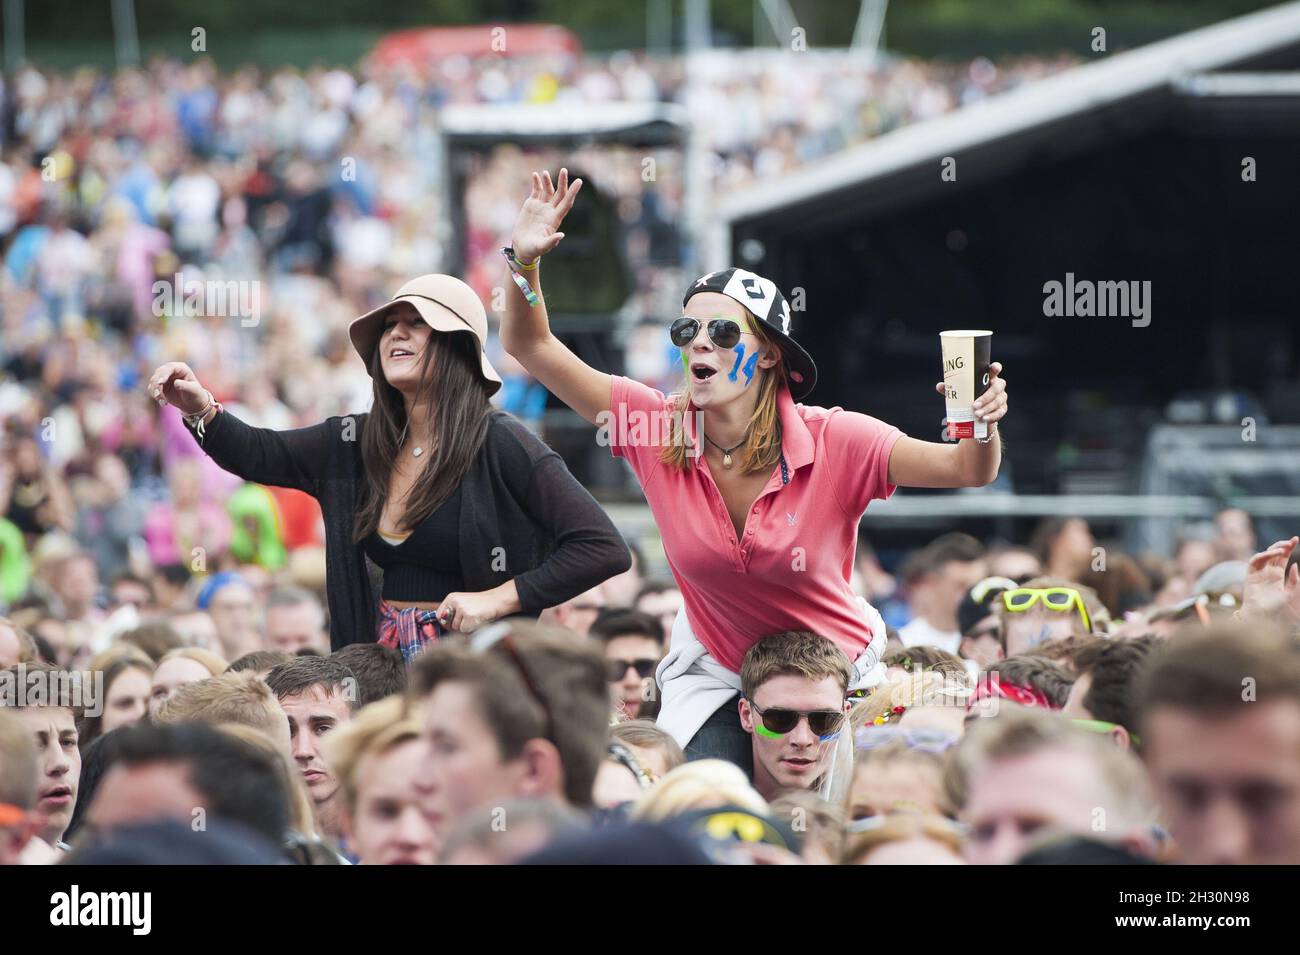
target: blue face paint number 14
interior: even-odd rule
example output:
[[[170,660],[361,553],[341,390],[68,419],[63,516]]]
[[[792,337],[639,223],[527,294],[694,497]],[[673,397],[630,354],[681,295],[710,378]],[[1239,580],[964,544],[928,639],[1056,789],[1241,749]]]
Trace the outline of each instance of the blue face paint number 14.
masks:
[[[737,381],[737,373],[745,356],[745,347],[743,343],[738,343],[735,348],[736,354],[735,361],[731,370],[728,375],[728,380],[734,383]]]
[[[745,386],[748,387],[754,376],[759,355],[757,350],[750,354],[748,360],[745,361],[746,348],[742,342],[736,345],[736,356],[733,367],[727,377],[733,383],[737,381],[737,371],[743,373],[745,377]],[[744,364],[742,369],[742,360]]]

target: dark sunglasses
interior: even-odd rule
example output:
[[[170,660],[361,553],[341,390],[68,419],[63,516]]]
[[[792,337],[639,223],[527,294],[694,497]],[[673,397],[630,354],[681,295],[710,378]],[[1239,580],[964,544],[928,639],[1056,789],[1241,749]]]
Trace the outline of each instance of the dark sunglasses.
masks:
[[[716,346],[727,349],[735,347],[744,331],[738,323],[731,319],[711,319],[706,326],[709,337]],[[684,348],[691,344],[698,334],[701,324],[701,320],[687,316],[681,316],[670,325],[670,337],[675,347]]]
[[[633,668],[640,679],[645,679],[654,674],[658,661],[650,658],[642,658],[634,660],[614,659],[606,659],[606,673],[608,682],[618,682],[622,680],[628,668]]]
[[[813,734],[823,740],[838,733],[844,722],[845,713],[839,710],[802,712],[783,708],[772,707],[765,710],[761,709],[751,699],[749,707],[760,715],[761,721],[760,735],[777,736],[788,734],[796,728],[800,720],[806,718]],[[761,733],[765,729],[767,733]]]

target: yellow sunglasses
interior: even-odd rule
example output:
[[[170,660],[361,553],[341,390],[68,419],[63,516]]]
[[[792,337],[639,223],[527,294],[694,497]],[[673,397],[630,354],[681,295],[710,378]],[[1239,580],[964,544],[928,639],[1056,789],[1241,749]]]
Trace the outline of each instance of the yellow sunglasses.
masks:
[[[1077,609],[1087,631],[1091,632],[1091,623],[1080,593],[1075,588],[1059,587],[1049,588],[1018,588],[1005,591],[1001,595],[1005,608],[1011,612],[1022,612],[1030,609],[1041,600],[1046,609],[1058,612],[1067,612]]]

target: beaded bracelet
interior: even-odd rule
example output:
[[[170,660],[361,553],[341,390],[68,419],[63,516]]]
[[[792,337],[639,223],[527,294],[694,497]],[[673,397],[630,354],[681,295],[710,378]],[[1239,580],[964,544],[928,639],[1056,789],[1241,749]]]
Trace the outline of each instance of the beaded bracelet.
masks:
[[[214,408],[219,414],[223,409],[222,404],[214,399],[209,390],[207,394],[208,399],[207,403],[201,411],[192,415],[182,415],[183,422],[194,431],[201,442],[206,433],[206,426],[203,420],[207,413]]]

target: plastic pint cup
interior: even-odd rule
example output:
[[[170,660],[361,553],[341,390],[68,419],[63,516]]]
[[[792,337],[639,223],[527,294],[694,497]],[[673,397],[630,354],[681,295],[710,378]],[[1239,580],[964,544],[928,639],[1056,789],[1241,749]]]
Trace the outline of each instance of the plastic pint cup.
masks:
[[[990,382],[990,349],[992,332],[988,330],[951,330],[941,332],[944,389],[948,426],[948,437],[952,440],[967,438],[986,439],[988,435],[988,422],[974,420],[973,404],[987,389]]]

